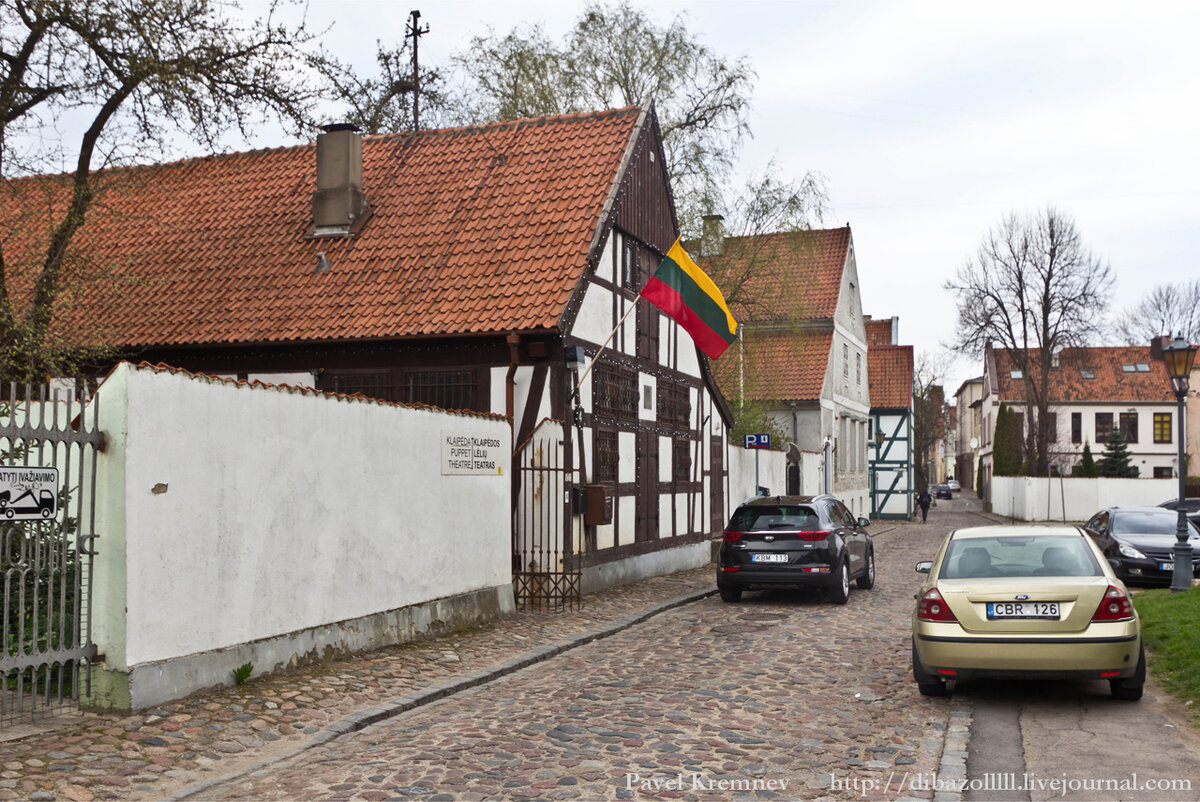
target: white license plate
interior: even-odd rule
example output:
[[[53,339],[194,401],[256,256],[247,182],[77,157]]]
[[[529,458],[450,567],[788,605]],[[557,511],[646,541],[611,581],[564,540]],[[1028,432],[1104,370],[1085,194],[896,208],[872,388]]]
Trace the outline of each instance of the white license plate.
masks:
[[[1005,619],[1047,619],[1058,620],[1060,616],[1060,607],[1058,602],[995,602],[987,603],[987,616],[988,620]]]
[[[770,553],[760,554],[756,553],[751,555],[752,562],[759,563],[786,563],[788,560],[788,555],[784,554],[776,554]]]
[[[1162,571],[1173,571],[1175,565],[1171,562],[1161,562],[1159,565],[1159,569]]]

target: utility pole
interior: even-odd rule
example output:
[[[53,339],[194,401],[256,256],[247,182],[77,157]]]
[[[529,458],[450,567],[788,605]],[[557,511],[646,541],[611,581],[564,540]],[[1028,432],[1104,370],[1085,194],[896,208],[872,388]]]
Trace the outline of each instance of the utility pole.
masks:
[[[412,38],[412,74],[413,96],[413,132],[419,131],[419,113],[420,79],[418,53],[418,47],[419,37],[430,30],[428,24],[423,27],[418,23],[421,15],[419,10],[412,10],[410,14],[410,20],[407,26],[406,38]]]

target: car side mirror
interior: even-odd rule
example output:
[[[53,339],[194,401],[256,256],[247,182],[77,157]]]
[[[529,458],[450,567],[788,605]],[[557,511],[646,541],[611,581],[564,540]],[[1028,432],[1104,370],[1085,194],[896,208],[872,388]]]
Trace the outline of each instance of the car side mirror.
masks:
[[[858,526],[863,527],[868,527],[870,524],[870,520],[865,517],[859,517],[858,522]]]
[[[932,561],[921,561],[916,564],[915,571],[919,573],[928,574],[930,573],[933,565]]]

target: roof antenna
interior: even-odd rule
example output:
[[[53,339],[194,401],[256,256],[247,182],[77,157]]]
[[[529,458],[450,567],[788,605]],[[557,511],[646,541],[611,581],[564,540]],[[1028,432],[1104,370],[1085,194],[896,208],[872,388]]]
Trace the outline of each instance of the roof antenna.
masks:
[[[410,14],[411,20],[406,27],[406,38],[411,38],[413,43],[412,52],[412,80],[413,102],[413,132],[419,131],[419,118],[420,76],[419,70],[418,51],[419,37],[430,30],[429,25],[420,26],[419,21],[421,15],[419,10],[412,10]]]

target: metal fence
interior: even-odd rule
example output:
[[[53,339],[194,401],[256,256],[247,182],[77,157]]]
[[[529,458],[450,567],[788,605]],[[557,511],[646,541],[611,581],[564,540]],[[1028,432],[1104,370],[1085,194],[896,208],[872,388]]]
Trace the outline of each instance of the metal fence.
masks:
[[[0,647],[0,727],[75,710],[81,693],[90,693],[90,669],[96,651],[91,639],[91,598],[95,532],[95,490],[97,453],[103,449],[104,437],[99,430],[97,400],[87,398],[86,386],[78,382],[75,388],[8,384],[0,390],[0,587],[4,627]]]
[[[515,601],[521,609],[559,610],[578,607],[581,600],[581,576],[574,550],[573,518],[568,513],[566,499],[570,489],[570,475],[563,463],[562,426],[544,422],[514,455],[515,471],[513,535],[513,576]]]

